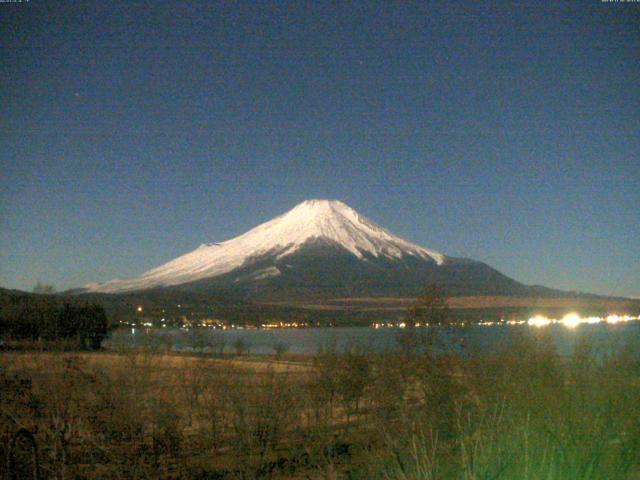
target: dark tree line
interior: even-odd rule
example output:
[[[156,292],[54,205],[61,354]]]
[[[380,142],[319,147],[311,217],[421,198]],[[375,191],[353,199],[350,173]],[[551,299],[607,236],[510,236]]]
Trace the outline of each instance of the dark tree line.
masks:
[[[80,349],[99,349],[102,341],[106,338],[109,328],[109,323],[104,308],[96,304],[73,304],[66,302],[59,302],[47,297],[19,297],[3,303],[0,307],[0,337],[10,340],[51,341],[65,341]]]

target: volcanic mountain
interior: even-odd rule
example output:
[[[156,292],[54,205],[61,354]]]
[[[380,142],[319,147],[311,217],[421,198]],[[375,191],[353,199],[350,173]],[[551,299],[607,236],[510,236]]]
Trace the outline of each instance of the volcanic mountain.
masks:
[[[119,293],[158,289],[179,289],[183,291],[236,291],[264,297],[313,296],[361,296],[374,295],[397,296],[416,295],[429,284],[439,284],[451,295],[518,295],[531,293],[531,288],[505,276],[482,262],[452,257],[424,248],[394,235],[361,215],[342,202],[331,200],[308,200],[296,206],[288,212],[252,229],[244,234],[224,242],[203,244],[193,251],[146,272],[138,277],[85,286],[86,292]]]

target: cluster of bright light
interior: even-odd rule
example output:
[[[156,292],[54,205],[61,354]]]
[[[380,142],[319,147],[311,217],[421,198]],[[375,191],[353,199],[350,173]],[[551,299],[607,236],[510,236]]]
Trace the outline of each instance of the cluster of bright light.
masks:
[[[551,319],[539,315],[529,319],[527,322],[528,325],[537,327],[541,327],[549,325],[551,323]]]
[[[265,323],[261,324],[261,327],[266,329],[287,328],[304,328],[310,326],[305,322],[284,322],[280,321],[280,322]]]
[[[563,324],[563,325],[569,328],[574,328],[578,326],[582,321],[581,317],[577,314],[575,313],[571,313],[566,315],[559,322]]]
[[[559,319],[551,318],[541,315],[537,315],[526,320],[515,320],[515,319],[496,321],[480,321],[477,325],[484,326],[509,325],[527,325],[540,328],[554,324],[559,324],[569,328],[575,328],[582,324],[597,324],[601,323],[614,324],[640,320],[640,316],[621,315],[613,314],[603,317],[594,316],[582,317],[579,314],[572,312]],[[408,327],[404,321],[396,324],[389,322],[385,323],[379,322],[374,322],[371,327],[378,329],[385,327],[396,327],[403,328]],[[427,322],[424,326],[428,326]],[[414,325],[419,327],[419,324]]]
[[[607,323],[611,324],[615,324],[621,322],[627,322],[632,320],[636,320],[640,319],[640,317],[633,317],[626,315],[621,316],[617,315],[610,315],[605,318]]]
[[[532,326],[541,327],[553,324],[560,324],[568,328],[575,328],[579,325],[584,324],[592,324],[605,323],[613,324],[623,322],[627,322],[636,320],[640,320],[640,316],[620,315],[610,315],[606,317],[600,317],[594,316],[586,317],[582,317],[576,313],[572,312],[559,319],[548,318],[540,315],[530,318],[527,322],[527,324]]]
[[[387,327],[388,328],[393,328],[397,327],[404,328],[406,327],[406,323],[402,322],[402,324],[400,325],[393,322],[374,322],[373,324],[372,322],[372,327],[376,329]],[[425,325],[428,326],[428,324]]]

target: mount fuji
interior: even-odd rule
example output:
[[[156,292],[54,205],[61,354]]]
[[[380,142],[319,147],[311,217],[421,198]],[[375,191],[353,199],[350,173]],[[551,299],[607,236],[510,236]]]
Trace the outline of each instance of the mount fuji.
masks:
[[[120,293],[164,289],[177,289],[183,291],[233,291],[271,298],[293,296],[362,296],[373,295],[398,296],[419,294],[427,284],[439,284],[451,295],[518,295],[530,293],[533,288],[519,283],[481,262],[447,256],[404,240],[372,222],[342,202],[333,200],[308,200],[299,204],[289,211],[235,238],[219,243],[206,243],[188,253],[133,278],[85,285],[84,291],[88,293]]]

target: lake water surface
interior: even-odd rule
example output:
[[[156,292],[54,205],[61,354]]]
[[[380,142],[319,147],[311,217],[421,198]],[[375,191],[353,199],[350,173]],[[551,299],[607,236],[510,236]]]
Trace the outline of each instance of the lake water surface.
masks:
[[[240,344],[250,354],[273,354],[278,349],[297,354],[315,354],[322,348],[331,348],[342,352],[356,345],[368,351],[381,353],[398,347],[400,337],[407,334],[408,329],[351,327],[335,327],[331,328],[264,329],[242,329],[224,330],[196,329],[189,331],[178,329],[148,329],[120,330],[113,333],[107,343],[113,347],[152,346],[180,351],[222,351],[232,354]],[[586,324],[571,328],[560,325],[552,325],[541,328],[525,325],[470,326],[462,328],[429,327],[434,328],[441,349],[473,353],[499,348],[508,345],[514,336],[521,334],[535,334],[548,333],[560,354],[569,356],[577,342],[587,340],[599,354],[611,354],[626,348],[635,348],[636,353],[640,351],[640,320],[621,324]],[[428,329],[415,329],[422,334]]]

